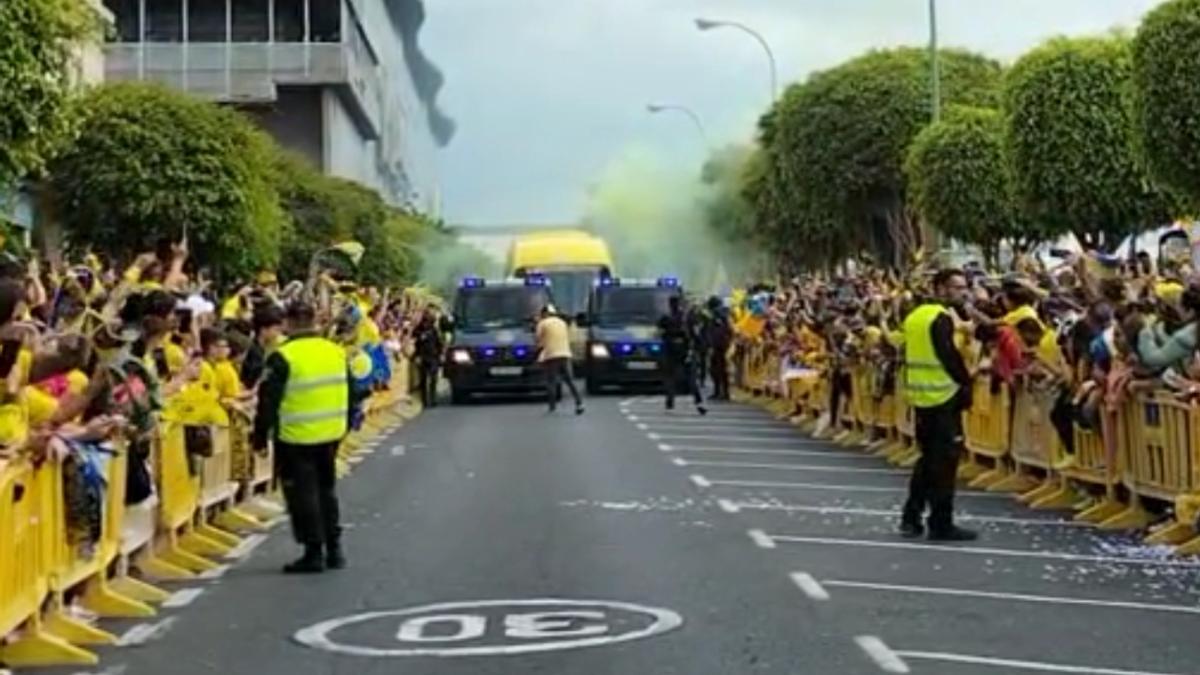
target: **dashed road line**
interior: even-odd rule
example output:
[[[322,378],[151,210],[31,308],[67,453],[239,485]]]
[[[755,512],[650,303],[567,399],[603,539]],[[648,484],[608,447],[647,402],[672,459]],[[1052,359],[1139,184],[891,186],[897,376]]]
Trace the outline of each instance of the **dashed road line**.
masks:
[[[911,672],[908,666],[897,652],[890,649],[879,637],[864,635],[855,638],[856,643],[881,670],[891,673],[907,673]]]
[[[776,548],[776,544],[774,540],[761,529],[752,529],[747,531],[747,533],[750,538],[759,548],[766,549],[772,549]]]
[[[901,650],[893,653],[897,658],[969,665],[987,666],[1027,671],[1062,673],[1072,673],[1092,675],[1178,675],[1169,673],[1062,664],[959,654],[954,653]],[[910,672],[906,670],[888,672]]]
[[[665,452],[696,453],[744,455],[788,456],[811,457],[834,457],[842,459],[877,461],[879,459],[870,455],[849,453],[829,450],[789,450],[721,447],[699,446],[682,446],[667,444],[659,444],[659,449]]]
[[[745,487],[750,488],[786,488],[833,491],[892,493],[907,493],[909,489],[905,486],[893,486],[838,485],[815,483],[742,480],[726,480],[710,479],[708,483],[712,486]],[[993,493],[977,491],[960,491],[956,493],[956,498],[971,498],[1000,499],[1011,501],[1011,495],[1002,493]]]
[[[720,461],[686,460],[676,456],[676,464],[680,466],[693,466],[719,468],[736,468],[818,472],[900,475],[906,473],[893,469],[877,468],[847,467],[832,465],[817,465],[795,464],[730,462]]]
[[[768,436],[720,436],[709,434],[704,435],[682,434],[675,434],[652,432],[646,435],[652,440],[675,440],[763,443],[782,443],[802,447],[816,445],[828,445],[824,442],[800,437]]]
[[[810,574],[803,572],[793,572],[789,575],[793,582],[806,596],[815,601],[828,601],[831,597],[824,587]]]
[[[761,425],[749,427],[744,425],[736,427],[728,425],[696,424],[648,424],[644,422],[635,422],[639,429],[644,429],[648,428],[656,432],[676,433],[693,431],[700,432],[747,432],[759,434],[769,434],[773,437],[781,437],[794,438],[800,440],[810,440],[790,429],[782,428],[775,429],[765,428]]]
[[[706,488],[711,487],[712,483],[703,476],[696,474],[690,475],[690,479],[698,488]]]
[[[162,607],[171,608],[180,608],[188,606],[202,594],[204,593],[205,589],[200,587],[192,588],[182,589],[171,594],[166,600],[162,602]]]
[[[121,647],[129,647],[140,646],[161,638],[169,631],[172,625],[177,621],[179,617],[168,617],[158,622],[150,624],[142,623],[132,627],[119,637],[116,646]]]
[[[740,512],[740,506],[731,500],[725,499],[718,499],[718,505],[723,512],[734,514]]]
[[[912,550],[926,552],[947,552],[968,555],[981,555],[1058,560],[1082,562],[1121,564],[1140,566],[1156,566],[1193,569],[1200,568],[1200,562],[1158,559],[1133,558],[1090,554],[1078,554],[1053,551],[1039,551],[931,543],[920,543],[840,538],[785,535],[769,535],[775,542],[870,548]]]
[[[225,556],[227,559],[240,560],[248,557],[251,553],[265,542],[268,537],[264,534],[253,534],[244,539],[232,550]]]
[[[229,565],[222,564],[213,569],[205,571],[196,576],[197,578],[205,580],[213,580],[220,579],[226,573],[229,571],[230,567]]]
[[[721,500],[728,501],[735,512],[740,510],[755,511],[766,511],[811,513],[819,515],[857,515],[888,518],[899,518],[901,513],[900,509],[879,509],[827,506],[814,506],[772,503],[742,502],[734,502],[730,500]],[[1028,526],[1060,527],[1084,529],[1094,527],[1090,524],[1078,521],[1066,520],[973,515],[968,513],[957,513],[954,519],[963,521]]]
[[[1138,602],[1114,601],[1071,597],[979,591],[966,589],[931,587],[851,581],[831,579],[823,579],[822,583],[829,587],[914,594],[937,595],[1056,605],[1072,605],[1157,612],[1191,614],[1200,614],[1200,606],[1170,605],[1160,605]]]

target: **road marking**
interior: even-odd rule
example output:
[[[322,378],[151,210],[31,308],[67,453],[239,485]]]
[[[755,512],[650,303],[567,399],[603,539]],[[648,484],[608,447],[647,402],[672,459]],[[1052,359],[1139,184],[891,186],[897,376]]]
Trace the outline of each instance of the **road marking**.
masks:
[[[406,456],[406,445],[398,445],[391,448],[390,452],[392,457]]]
[[[662,434],[654,432],[647,435],[653,440],[700,440],[730,442],[777,443],[793,444],[802,446],[809,445],[827,445],[827,443],[793,435],[793,437],[769,436],[715,436],[711,434],[703,435],[671,434]]]
[[[109,667],[101,671],[95,672],[80,671],[73,674],[74,675],[124,675],[128,669],[128,665],[124,664],[120,664],[115,666]],[[0,675],[12,675],[12,671],[0,667]]]
[[[527,599],[439,603],[403,609],[370,612],[328,620],[298,631],[292,639],[308,647],[341,654],[378,658],[401,657],[456,657],[501,656],[547,652],[613,645],[664,634],[683,626],[683,617],[671,610],[621,602],[550,599]],[[345,628],[368,622],[388,626],[399,646],[390,643],[378,646],[335,642],[334,635]],[[428,629],[435,624],[441,628],[437,633]],[[448,626],[457,631],[449,634],[444,633]],[[358,631],[369,636],[370,631]]]
[[[992,666],[1018,670],[1063,673],[1075,673],[1093,675],[1175,675],[1169,673],[1119,669],[1028,661],[937,652],[901,650],[894,653],[899,657],[917,660],[936,661],[970,665]]]
[[[1133,558],[1087,554],[1078,554],[1050,551],[1019,550],[933,543],[919,543],[820,537],[812,537],[785,535],[770,535],[774,541],[789,543],[801,543],[870,548],[883,548],[939,552],[949,552],[961,554],[1060,560],[1079,562],[1106,563],[1193,569],[1200,568],[1200,562]]]
[[[823,586],[812,575],[802,572],[792,572],[790,577],[795,585],[812,600],[817,601],[828,601],[830,596]]]
[[[654,424],[648,425],[644,422],[639,422],[639,427],[644,426],[652,427],[656,431],[671,433],[676,433],[692,431],[701,432],[720,432],[725,431],[737,433],[744,432],[770,434],[774,437],[792,437],[804,440],[805,438],[794,430],[786,428],[772,429],[763,428],[761,425],[752,427],[735,427],[717,424]]]
[[[645,431],[648,430],[648,426],[646,424],[642,423],[637,423],[636,426],[639,430]]]
[[[893,673],[907,673],[911,672],[908,666],[899,655],[888,647],[880,638],[873,636],[858,636],[854,640],[859,646],[883,671]]]
[[[877,509],[823,506],[814,506],[749,502],[731,503],[731,507],[739,510],[797,512],[812,513],[820,515],[858,515],[897,518],[901,515],[900,509]],[[992,516],[982,516],[965,513],[956,513],[955,520],[1027,526],[1065,527],[1074,528],[1089,528],[1094,526],[1088,523],[1076,521]]]
[[[225,573],[229,571],[230,567],[229,565],[218,565],[216,568],[203,572],[197,575],[199,579],[208,580],[215,580],[221,578]]]
[[[347,462],[352,465],[356,465],[362,463],[366,458],[360,455],[356,455],[348,458]],[[374,452],[374,446],[368,446],[367,451]]]
[[[247,557],[267,539],[266,534],[254,534],[247,537],[225,556],[227,559],[240,560]]]
[[[180,608],[189,605],[206,590],[201,587],[194,588],[182,589],[171,594],[166,600],[162,602],[162,607],[173,608]]]
[[[630,416],[628,419],[656,425],[674,425],[690,427],[700,426],[721,426],[726,428],[733,427],[737,428],[744,427],[752,428],[759,427],[776,427],[780,430],[786,430],[794,434],[800,434],[794,427],[770,417],[755,418],[747,417],[714,417],[711,411],[708,415],[701,417],[692,417],[653,415]],[[715,425],[713,421],[722,419],[727,420]]]
[[[906,473],[895,469],[875,468],[847,467],[823,465],[756,463],[685,460],[676,456],[676,463],[680,466],[698,466],[705,467],[763,469],[787,471],[807,471],[814,472],[880,474],[896,475]]]
[[[864,460],[877,462],[878,458],[868,455],[824,450],[783,450],[717,447],[682,447],[674,445],[660,445],[659,449],[665,452],[728,454],[739,455],[801,456],[806,457],[834,457],[855,460]]]
[[[718,499],[718,505],[724,512],[734,514],[738,513],[740,509],[738,505],[732,501],[727,499]]]
[[[168,617],[158,622],[150,624],[138,624],[132,627],[117,639],[116,647],[127,647],[140,646],[161,638],[169,631],[172,625],[177,621],[179,617]]]
[[[907,493],[907,487],[901,486],[892,487],[878,486],[846,485],[765,481],[741,480],[721,480],[713,479],[708,482],[714,486],[748,487],[755,488],[790,488],[835,491],[864,492],[893,493]],[[973,491],[958,491],[955,497],[972,498],[1003,499],[1011,501],[1012,497],[1008,494]]]
[[[885,584],[827,579],[823,579],[826,586],[904,593],[967,597],[1031,603],[1091,606],[1096,607],[1190,614],[1200,614],[1200,606],[1160,605],[1137,602],[1098,600],[1074,597],[1050,596],[980,591],[965,589],[945,588],[892,584]]]
[[[690,475],[690,479],[698,488],[706,488],[711,487],[712,483],[705,478],[704,476],[696,474]]]
[[[759,548],[768,549],[772,549],[776,548],[776,544],[773,539],[762,530],[760,529],[751,529],[746,532],[751,539]]]
[[[671,462],[677,466],[683,467],[689,465],[686,461],[679,457],[673,457]]]

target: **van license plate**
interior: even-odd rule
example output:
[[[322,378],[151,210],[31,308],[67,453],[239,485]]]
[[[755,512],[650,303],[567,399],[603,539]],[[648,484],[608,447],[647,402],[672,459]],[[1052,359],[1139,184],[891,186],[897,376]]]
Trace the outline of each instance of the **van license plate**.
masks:
[[[489,373],[494,376],[510,377],[523,375],[523,367],[519,366],[500,366],[490,368]]]
[[[658,364],[652,361],[631,361],[626,364],[626,367],[630,370],[646,371],[657,370]]]

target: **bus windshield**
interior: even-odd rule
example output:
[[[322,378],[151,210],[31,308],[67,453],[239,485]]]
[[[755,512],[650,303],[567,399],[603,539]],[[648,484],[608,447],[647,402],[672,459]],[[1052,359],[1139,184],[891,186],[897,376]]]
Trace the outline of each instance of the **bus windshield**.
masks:
[[[599,273],[597,269],[568,270],[550,271],[542,273],[550,282],[557,310],[562,316],[573,317],[586,311],[589,294]]]
[[[532,321],[536,320],[542,308],[552,301],[546,287],[514,287],[465,289],[459,291],[456,310],[456,323],[462,330],[477,330],[510,329],[530,326]]]
[[[669,302],[671,297],[679,294],[678,290],[666,288],[656,288],[637,287],[631,288],[611,287],[597,290],[593,312],[593,321],[598,325],[656,324],[660,318],[669,313]]]

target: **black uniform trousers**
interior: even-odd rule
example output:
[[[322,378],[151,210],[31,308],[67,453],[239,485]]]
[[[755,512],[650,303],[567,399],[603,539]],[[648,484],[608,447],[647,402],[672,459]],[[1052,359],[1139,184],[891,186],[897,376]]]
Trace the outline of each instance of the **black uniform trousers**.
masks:
[[[422,357],[417,358],[419,396],[423,407],[436,407],[440,364],[437,357]]]
[[[928,524],[931,531],[944,531],[953,526],[954,497],[959,460],[964,451],[964,436],[961,416],[962,406],[957,397],[937,407],[915,409],[915,436],[921,453],[910,480],[908,498],[903,511],[903,521],[907,524],[919,524],[927,506],[931,509]]]
[[[713,399],[723,401],[730,399],[730,379],[728,367],[728,349],[719,347],[714,349],[710,357],[710,372],[714,384]]]
[[[340,510],[336,492],[336,459],[339,442],[335,442],[313,445],[302,445],[282,442],[277,440],[275,444],[276,461],[294,536],[297,542],[306,546],[337,546],[341,540]]]
[[[696,371],[689,359],[669,356],[662,360],[663,385],[666,397],[666,405],[669,409],[674,407],[676,395],[681,381],[686,389],[685,394],[691,394],[696,405],[701,405],[704,401],[700,387],[696,377]]]

